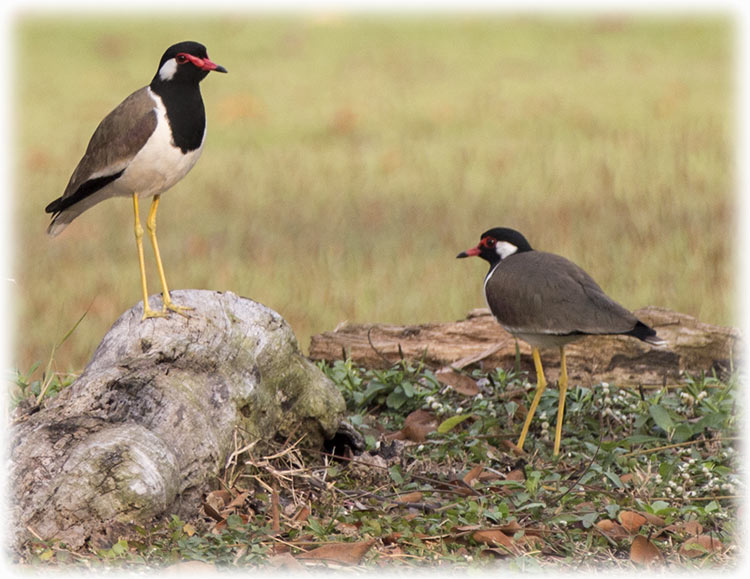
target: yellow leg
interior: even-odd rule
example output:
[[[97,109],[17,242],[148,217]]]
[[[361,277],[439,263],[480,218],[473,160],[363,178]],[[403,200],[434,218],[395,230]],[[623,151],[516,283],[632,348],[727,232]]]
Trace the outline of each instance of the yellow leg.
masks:
[[[165,276],[158,246],[156,235],[156,215],[160,198],[160,195],[155,195],[152,202],[146,224],[146,227],[152,244],[163,293],[163,308],[162,312],[165,313],[170,310],[187,317],[186,311],[194,308],[176,305],[172,302]]]
[[[134,230],[138,254],[143,296],[143,313],[142,320],[153,317],[163,316],[163,314],[150,308],[148,300],[148,295],[145,266],[142,238],[143,238],[143,229],[140,222],[138,198],[137,194],[133,194],[134,220]]]
[[[525,423],[523,427],[522,432],[517,444],[518,448],[522,450],[527,433],[541,397],[547,385],[538,349],[535,346],[532,350],[532,354],[535,366],[537,377],[537,386],[536,393],[528,412]]]
[[[556,429],[554,447],[554,455],[558,455],[560,446],[562,426],[566,394],[568,385],[568,380],[564,347],[560,346],[561,362],[561,370],[558,382],[559,388],[559,402],[558,407]]]

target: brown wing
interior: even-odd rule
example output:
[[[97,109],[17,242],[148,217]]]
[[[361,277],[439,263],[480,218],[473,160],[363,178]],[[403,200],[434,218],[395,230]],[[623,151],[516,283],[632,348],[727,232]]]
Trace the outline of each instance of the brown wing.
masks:
[[[625,333],[633,329],[638,321],[632,313],[606,295],[591,277],[579,267],[563,257],[543,252],[534,251],[512,255],[500,262],[486,282],[485,289],[493,313],[503,325],[532,333],[549,334],[573,334],[577,333],[596,334]]]
[[[85,153],[72,175],[60,201],[75,195],[78,190],[93,178],[100,178],[114,175],[124,170],[135,155],[143,146],[154,131],[157,124],[157,118],[154,101],[147,86],[133,93],[103,119],[92,136]]]

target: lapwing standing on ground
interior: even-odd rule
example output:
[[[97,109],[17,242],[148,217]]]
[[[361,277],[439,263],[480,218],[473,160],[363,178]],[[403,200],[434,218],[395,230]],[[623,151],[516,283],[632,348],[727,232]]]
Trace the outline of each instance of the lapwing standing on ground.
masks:
[[[629,311],[606,295],[596,282],[578,266],[565,258],[554,254],[534,250],[522,234],[509,228],[494,228],[483,233],[477,246],[459,254],[458,258],[477,256],[489,262],[490,268],[484,283],[486,301],[495,318],[508,332],[530,344],[537,377],[537,388],[517,445],[521,450],[531,422],[542,394],[547,386],[538,348],[558,347],[561,355],[561,368],[559,380],[559,401],[553,454],[559,454],[563,414],[568,381],[564,345],[588,335],[629,335],[653,345],[664,345],[654,330],[640,321]]]
[[[184,177],[199,159],[204,143],[206,120],[199,84],[211,71],[227,73],[226,69],[211,61],[204,46],[198,42],[185,41],[169,47],[160,60],[157,72],[150,84],[133,93],[103,119],[95,131],[80,162],[74,171],[62,196],[49,204],[44,211],[53,214],[47,232],[55,237],[77,216],[103,200],[118,196],[132,196],[135,218],[135,235],[138,254],[143,295],[143,319],[167,315],[168,310],[183,314],[188,308],[174,304],[171,299],[160,256],[156,236],[156,215],[161,195]],[[162,312],[149,307],[142,239],[143,233],[139,215],[139,198],[154,197],[145,224],[152,244],[163,293]]]

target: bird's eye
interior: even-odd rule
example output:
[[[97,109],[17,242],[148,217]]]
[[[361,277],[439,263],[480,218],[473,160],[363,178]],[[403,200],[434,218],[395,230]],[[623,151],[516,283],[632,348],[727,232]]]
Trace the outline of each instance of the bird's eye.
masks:
[[[176,56],[176,60],[179,64],[183,64],[187,62],[188,59],[187,58],[185,54],[181,53]]]
[[[491,237],[487,237],[482,240],[482,245],[487,248],[493,248],[496,244],[497,243],[495,239]]]

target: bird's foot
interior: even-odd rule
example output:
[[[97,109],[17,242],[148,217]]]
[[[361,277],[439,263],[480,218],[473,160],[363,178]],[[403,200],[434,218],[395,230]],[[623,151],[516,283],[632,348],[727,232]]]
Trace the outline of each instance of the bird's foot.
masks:
[[[168,315],[166,311],[162,310],[163,311],[158,311],[146,306],[143,313],[142,321],[152,318],[165,317]]]
[[[168,315],[168,312],[171,311],[176,313],[186,318],[191,317],[186,313],[195,309],[194,307],[183,306],[175,304],[171,301],[165,301],[163,305],[163,309],[160,315]]]

